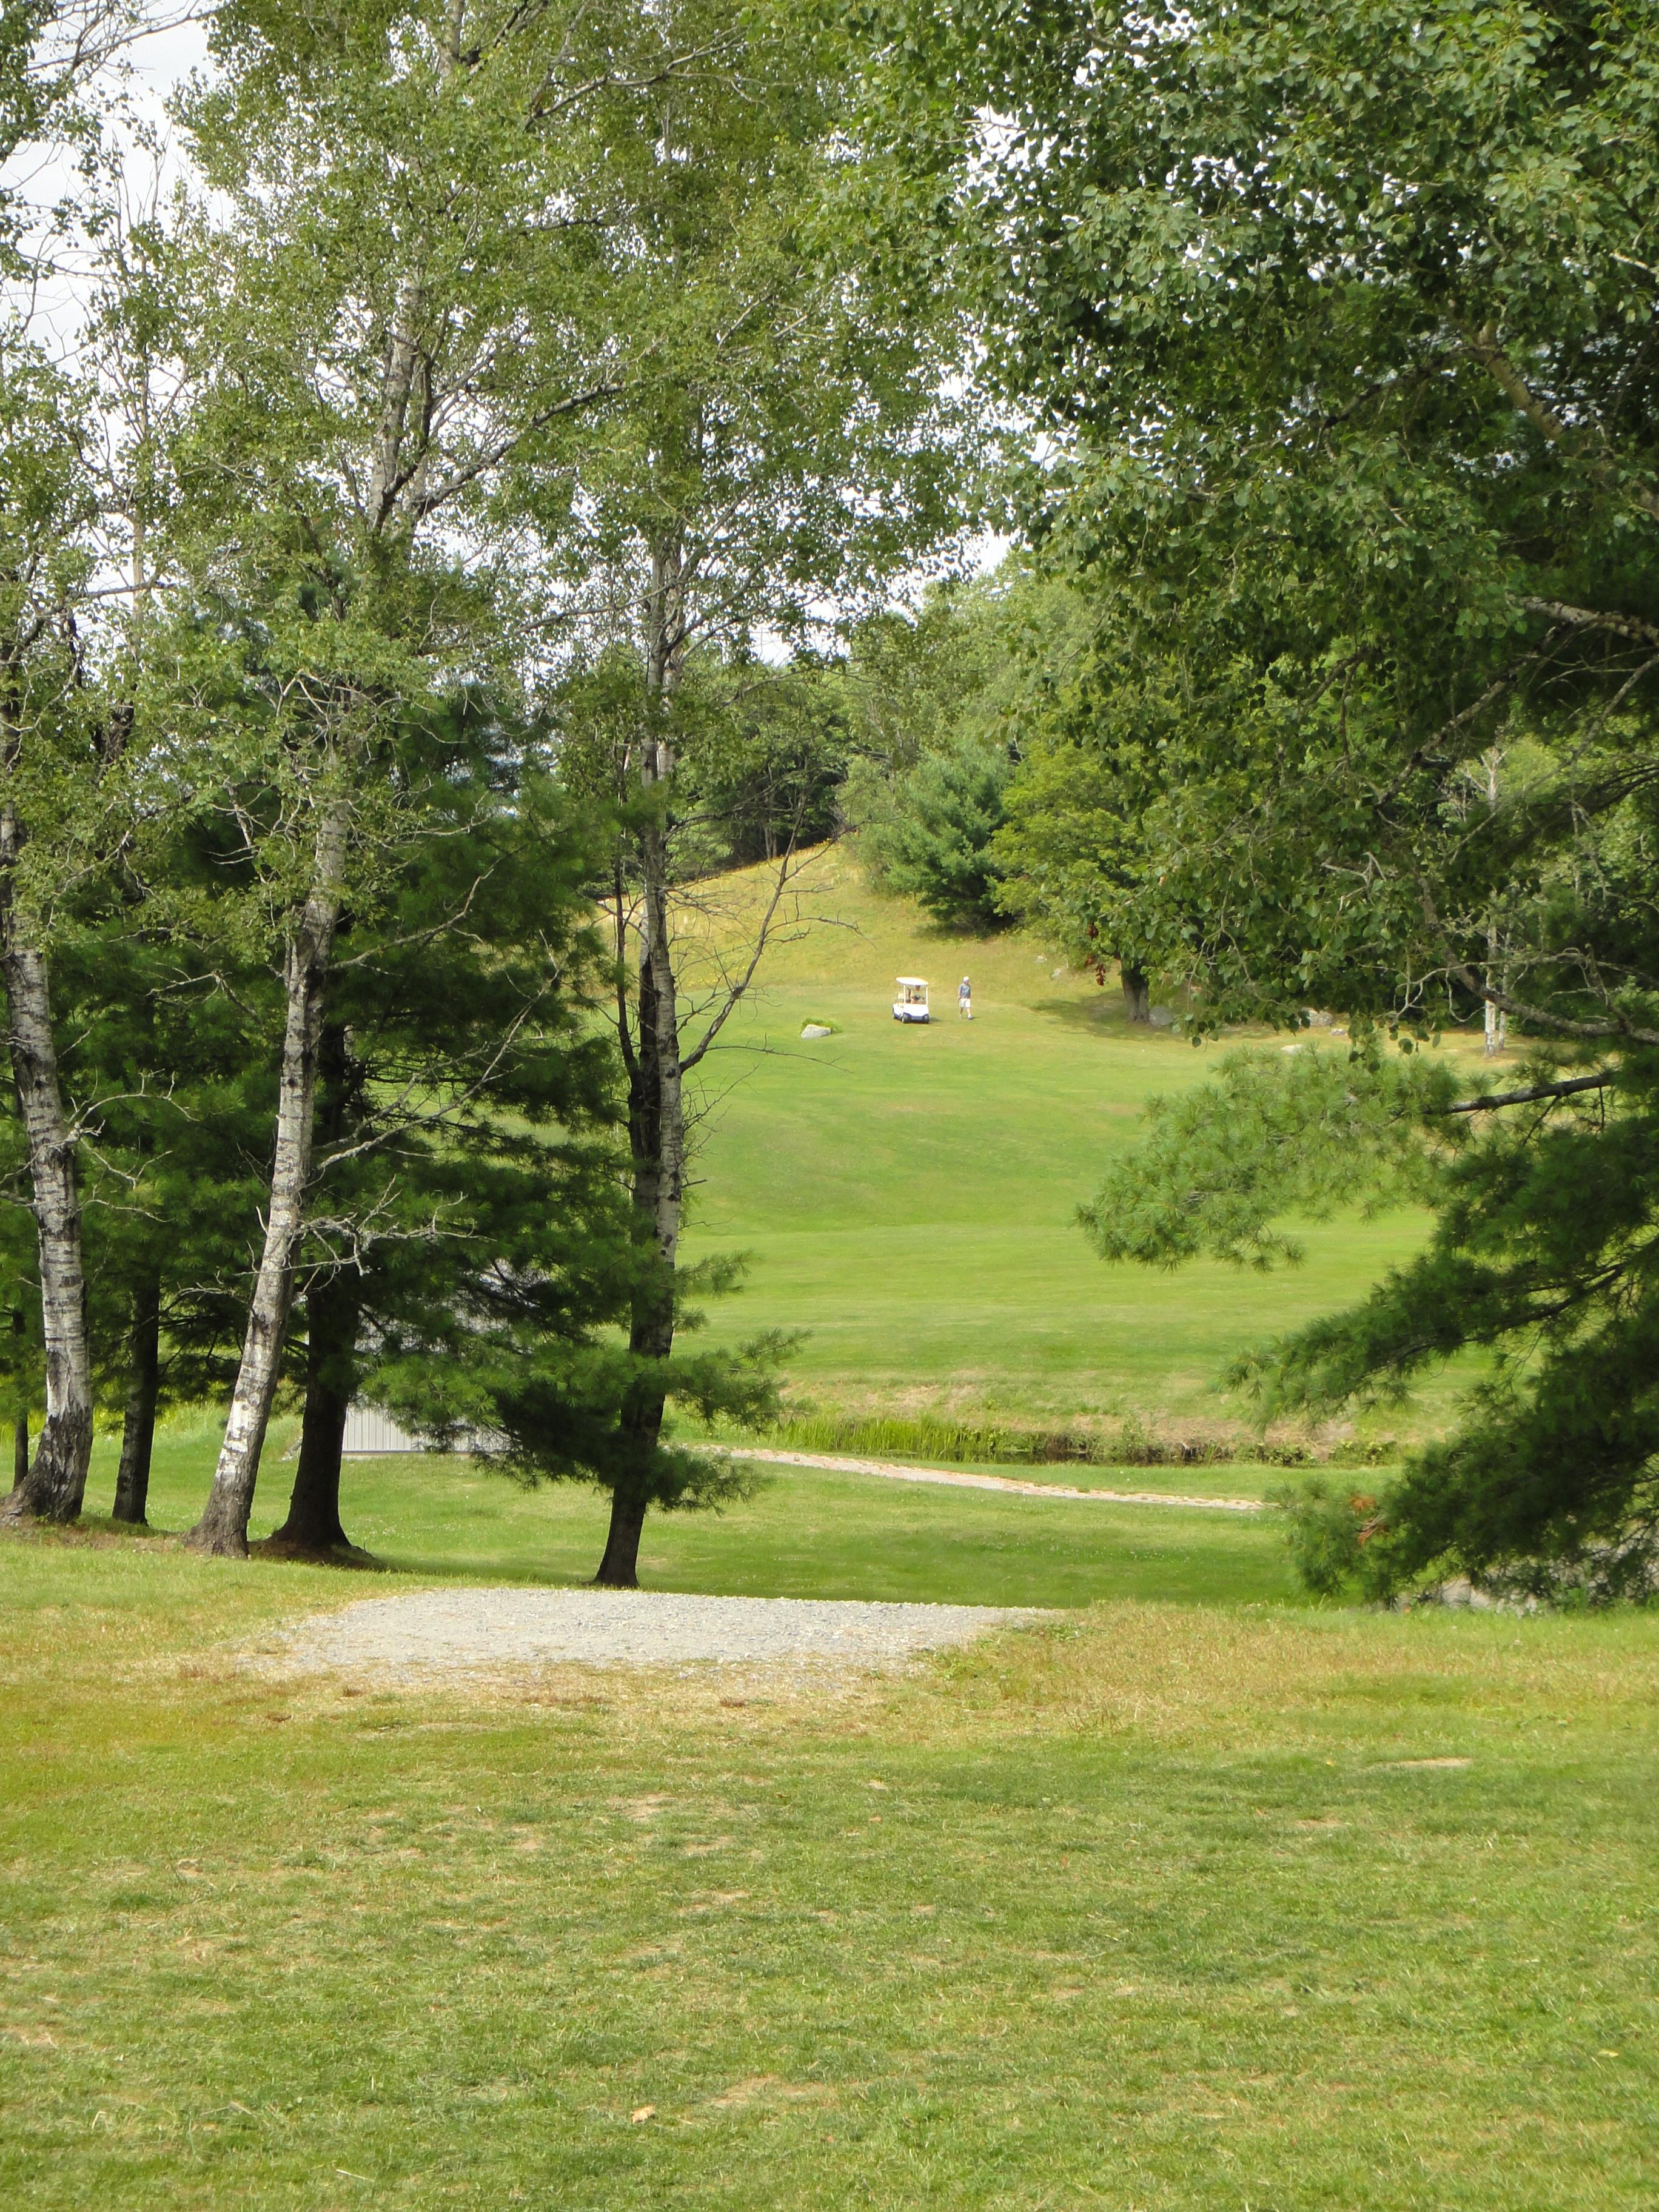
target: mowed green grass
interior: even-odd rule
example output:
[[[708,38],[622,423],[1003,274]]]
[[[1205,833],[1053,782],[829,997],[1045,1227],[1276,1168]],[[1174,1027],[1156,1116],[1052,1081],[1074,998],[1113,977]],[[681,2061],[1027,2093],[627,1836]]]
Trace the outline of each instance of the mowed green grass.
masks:
[[[836,1408],[984,1413],[1038,1420],[1139,1418],[1195,1431],[1240,1418],[1213,1386],[1238,1352],[1347,1303],[1419,1245],[1424,1224],[1412,1214],[1316,1224],[1305,1231],[1306,1264],[1266,1277],[1210,1262],[1172,1273],[1101,1263],[1074,1224],[1109,1160],[1138,1138],[1146,1099],[1203,1079],[1220,1051],[1127,1024],[1117,988],[1068,971],[1023,933],[971,941],[933,927],[910,902],[873,896],[848,854],[826,852],[802,876],[797,924],[766,959],[761,988],[739,1010],[704,1063],[689,1250],[749,1254],[748,1288],[710,1311],[709,1328],[723,1340],[768,1326],[806,1333],[787,1364],[793,1396]],[[890,1012],[897,973],[925,974],[932,983],[937,1018],[927,1028],[897,1026]],[[708,927],[714,939],[737,939],[757,884],[740,876]],[[973,977],[975,1021],[957,1021],[954,987],[964,969]],[[802,1042],[799,1030],[812,1017],[835,1024],[831,1037]],[[1426,1418],[1443,1411],[1452,1383],[1430,1386]]]
[[[167,1543],[92,1539],[0,1542],[0,2202],[40,2212],[331,2212],[349,2207],[840,2212],[845,2207],[1143,2212],[1645,2212],[1659,2194],[1655,1805],[1659,1802],[1659,1620],[1402,1616],[1116,1597],[894,1677],[818,1682],[751,1670],[562,1668],[443,1690],[250,1671],[237,1658],[301,1614],[417,1582],[193,1559]],[[351,1525],[412,1532],[421,1581],[574,1572],[580,1545],[461,1490],[461,1469],[351,1473]],[[763,1584],[761,1537],[774,1529],[773,1586],[814,1587],[791,1516],[726,1523],[731,1586]],[[842,1511],[897,1549],[885,1492],[848,1485],[792,1492],[840,1589],[830,1522]],[[978,1500],[898,1495],[895,1512],[943,1508],[985,1589]],[[1207,1522],[1194,1540],[1236,1545],[1245,1594],[1253,1528]],[[996,1500],[1011,1528],[1054,1522],[1062,1507]],[[1077,1545],[1133,1518],[1071,1508]],[[427,1513],[472,1504],[446,1554]],[[685,1587],[707,1571],[652,1528]],[[941,1595],[957,1570],[932,1524]]]
[[[199,1561],[176,1543],[204,1497],[218,1431],[207,1419],[163,1430],[148,1538],[108,1530],[114,1447],[100,1443],[83,1533],[0,1539],[0,2203],[38,2212],[338,2212],[349,2206],[926,2212],[1645,2212],[1659,2197],[1659,1616],[1374,1615],[1311,1605],[1294,1592],[1272,1519],[930,1487],[789,1468],[720,1517],[653,1516],[641,1567],[656,1589],[1018,1604],[1046,1617],[886,1678],[714,1668],[552,1668],[443,1685],[285,1670],[283,1633],[306,1614],[422,1587],[584,1582],[599,1555],[605,1503],[583,1489],[526,1492],[458,1458],[355,1462],[345,1469],[344,1519],[382,1573]],[[1020,1001],[1013,940],[975,963],[985,1030],[901,1037],[856,1006],[822,1064],[737,1053],[715,1068],[757,1071],[708,1121],[700,1237],[757,1252],[754,1286],[715,1326],[848,1319],[800,1356],[807,1388],[839,1401],[1208,1419],[1207,1376],[1233,1346],[1346,1295],[1421,1231],[1410,1221],[1328,1231],[1300,1278],[1113,1277],[1066,1228],[1081,1142],[1122,1142],[1143,1091],[1202,1072],[1187,1048],[1116,1034],[1090,987],[1049,976]],[[1272,1469],[1031,1469],[1078,1486],[1254,1495]],[[283,1516],[293,1423],[272,1432],[253,1534]],[[935,1139],[977,1132],[985,1158],[952,1170]],[[981,1054],[1006,972],[1008,1048]],[[795,1013],[837,1012],[809,976]],[[929,969],[889,943],[881,964]]]
[[[719,1515],[654,1515],[647,1524],[641,1579],[650,1589],[720,1594],[921,1601],[1071,1607],[1121,1596],[1187,1601],[1300,1603],[1277,1528],[1266,1517],[1034,1499],[785,1467],[761,1471],[757,1495]],[[410,1456],[348,1462],[343,1484],[343,1519],[352,1538],[399,1577],[562,1586],[590,1581],[603,1549],[609,1501],[584,1486],[527,1490],[463,1458]],[[210,1481],[218,1430],[207,1420],[164,1426],[159,1436],[149,1517],[155,1530],[183,1533],[198,1515]],[[261,1474],[251,1534],[268,1534],[283,1520],[294,1468],[282,1458],[296,1425],[277,1425]],[[113,1498],[115,1445],[100,1442],[88,1494],[89,1517],[102,1518]],[[1261,1468],[1152,1471],[1202,1474],[1219,1494],[1249,1495]],[[382,1588],[379,1577],[352,1577],[352,1595]],[[1082,1470],[1095,1487],[1114,1486],[1100,1469]],[[1229,1492],[1218,1479],[1237,1474],[1243,1485]],[[1142,1487],[1137,1469],[1118,1486]]]

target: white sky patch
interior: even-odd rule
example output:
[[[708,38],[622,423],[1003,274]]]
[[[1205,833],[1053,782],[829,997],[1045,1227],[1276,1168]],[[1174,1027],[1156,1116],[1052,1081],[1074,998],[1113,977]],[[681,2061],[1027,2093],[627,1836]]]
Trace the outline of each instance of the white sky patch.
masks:
[[[189,0],[150,0],[141,27],[82,90],[103,131],[107,167],[118,171],[124,213],[132,220],[163,208],[177,186],[194,184],[186,155],[169,124],[173,96],[210,63],[210,0],[192,14]],[[24,242],[39,269],[32,283],[7,286],[3,305],[26,323],[33,341],[64,367],[84,365],[86,323],[100,282],[98,252],[76,211],[88,197],[79,148],[66,143],[29,146],[0,171],[0,179],[33,217]],[[933,558],[893,579],[884,595],[890,605],[916,609],[930,584],[946,575],[988,574],[1001,563],[1015,540],[988,530],[941,548]],[[830,647],[856,609],[826,601],[808,610],[808,623],[820,647]],[[787,663],[793,647],[785,635],[763,628],[751,635],[751,648],[769,665]],[[107,423],[112,457],[121,442],[120,426],[112,416]],[[959,398],[963,380],[953,377],[947,390]]]
[[[145,11],[143,25],[84,88],[88,103],[100,115],[107,148],[119,155],[128,208],[154,205],[187,170],[167,127],[167,106],[174,91],[208,60],[208,21],[163,0]],[[94,283],[94,258],[76,217],[76,204],[85,195],[80,149],[64,143],[27,145],[0,168],[0,181],[33,217],[21,243],[39,267],[31,286],[8,285],[3,305],[27,320],[32,337],[61,362],[73,361]],[[161,149],[159,163],[143,141],[153,135]]]

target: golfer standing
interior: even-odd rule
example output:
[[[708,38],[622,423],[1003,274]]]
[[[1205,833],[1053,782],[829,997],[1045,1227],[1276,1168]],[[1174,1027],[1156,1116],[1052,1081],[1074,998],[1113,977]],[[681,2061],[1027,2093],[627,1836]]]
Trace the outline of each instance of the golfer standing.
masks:
[[[969,979],[965,974],[960,982],[957,994],[959,1018],[969,1021],[973,1018],[971,1001],[971,987]]]

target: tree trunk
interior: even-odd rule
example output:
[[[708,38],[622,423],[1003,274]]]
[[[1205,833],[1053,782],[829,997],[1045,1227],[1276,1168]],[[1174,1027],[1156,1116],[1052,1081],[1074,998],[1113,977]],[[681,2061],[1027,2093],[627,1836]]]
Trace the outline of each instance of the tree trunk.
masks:
[[[1486,1057],[1498,1056],[1507,1047],[1506,1015],[1488,999],[1484,1006],[1484,1048]],[[1499,930],[1495,919],[1488,926],[1486,980],[1488,988],[1504,988]],[[1496,815],[1499,795],[1498,772],[1503,755],[1496,747],[1486,756],[1486,795],[1489,813]]]
[[[6,991],[13,1074],[27,1139],[40,1260],[45,1359],[46,1418],[31,1467],[0,1510],[9,1518],[34,1517],[68,1522],[77,1517],[82,1504],[93,1439],[93,1405],[84,1305],[84,1288],[76,1139],[64,1107],[53,1039],[48,969],[44,953],[21,930],[11,887],[22,830],[9,802],[0,811],[0,970]]]
[[[297,1249],[302,1235],[313,1144],[319,1047],[325,988],[343,884],[349,822],[349,801],[331,800],[319,827],[315,878],[285,959],[286,1020],[281,1066],[276,1146],[264,1243],[252,1298],[244,1348],[210,1498],[187,1541],[193,1548],[218,1556],[243,1557],[263,1444],[279,1375]]]
[[[27,1376],[27,1321],[22,1308],[14,1308],[11,1318],[11,1331],[17,1363],[14,1419],[14,1492],[23,1488],[27,1482],[29,1463],[29,1421],[30,1399]]]
[[[612,1493],[612,1505],[605,1553],[593,1581],[597,1586],[629,1589],[638,1589],[638,1556],[648,1499],[642,1486],[618,1485]]]
[[[684,1199],[684,1121],[673,975],[667,932],[665,848],[659,833],[641,840],[645,879],[638,1002],[638,1042],[629,1088],[633,1202],[651,1223],[656,1248],[669,1279],[637,1299],[630,1323],[629,1352],[644,1360],[665,1361],[672,1353],[676,1327],[673,1285]],[[635,1480],[617,1484],[606,1546],[595,1582],[610,1587],[637,1588],[638,1550],[650,1492],[643,1473]],[[620,1425],[629,1457],[644,1471],[656,1454],[666,1401],[660,1387],[642,1389],[624,1408]]]
[[[1151,1013],[1149,980],[1145,972],[1126,962],[1120,963],[1122,994],[1129,1022],[1138,1024],[1149,1024]]]
[[[115,1521],[141,1526],[147,1525],[147,1502],[159,1385],[160,1275],[151,1273],[136,1294],[130,1343],[131,1380],[125,1413],[112,1515]]]
[[[307,1293],[307,1389],[298,1464],[287,1517],[264,1549],[289,1557],[325,1557],[354,1551],[340,1521],[339,1498],[343,1431],[355,1389],[355,1356],[362,1304],[362,1279],[353,1271],[319,1279]]]
[[[670,862],[666,823],[659,819],[641,830],[638,847],[641,886],[637,1042],[629,1072],[629,1131],[634,1204],[649,1222],[667,1280],[636,1303],[630,1326],[630,1350],[636,1357],[660,1362],[672,1355],[675,1328],[674,1273],[683,1213],[685,1145],[684,1091],[669,910]],[[612,1587],[635,1588],[640,1540],[649,1497],[647,1469],[657,1450],[666,1401],[661,1388],[647,1388],[625,1408],[620,1426],[641,1474],[615,1489],[607,1545],[594,1581]],[[671,747],[658,738],[654,726],[678,680],[683,629],[681,562],[678,547],[653,555],[647,655],[647,689],[653,727],[642,746],[639,774],[647,790],[672,774]]]

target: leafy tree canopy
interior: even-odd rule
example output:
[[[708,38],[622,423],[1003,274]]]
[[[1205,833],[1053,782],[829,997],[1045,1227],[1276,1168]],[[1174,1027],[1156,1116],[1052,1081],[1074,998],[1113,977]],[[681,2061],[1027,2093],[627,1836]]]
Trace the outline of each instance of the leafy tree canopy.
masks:
[[[914,615],[886,610],[857,626],[842,674],[855,748],[842,803],[878,883],[914,896],[945,924],[1000,927],[1010,913],[998,839],[1006,820],[1010,782],[1020,754],[1022,729],[1063,676],[1083,637],[1081,603],[1062,585],[1033,574],[1012,555],[994,575],[933,587]]]
[[[1244,1017],[1299,1025],[1314,1006],[1412,1034],[1496,1006],[1528,1036],[1530,1092],[1604,1073],[1609,1082],[1481,1115],[1478,1138],[1452,1149],[1425,1135],[1439,1215],[1431,1250],[1359,1310],[1282,1348],[1267,1364],[1280,1401],[1334,1401],[1397,1382],[1468,1343],[1493,1346],[1504,1363],[1456,1437],[1422,1456],[1380,1510],[1394,1571],[1583,1549],[1652,1522],[1656,1398],[1652,1088],[1659,1062],[1659,280],[1649,236],[1659,163],[1659,21],[1605,4],[1364,6],[1321,13],[1286,0],[1135,10],[959,3],[900,13],[893,82],[912,161],[984,309],[992,372],[1054,442],[1026,496],[1045,557],[1090,596],[1093,646],[1036,732],[999,851],[1028,903],[1089,940],[1132,944],[1166,981],[1190,986],[1200,1027]],[[1316,1160],[1283,1171],[1316,1103],[1285,1065],[1251,1081],[1280,1100],[1221,1141],[1239,1079],[1226,1079],[1155,1143],[1142,1244],[1244,1251],[1253,1241],[1205,1176],[1261,1205],[1307,1197]],[[1366,1114],[1419,1112],[1385,1061],[1362,1054],[1349,1080]],[[1338,1147],[1322,1147],[1336,1188],[1352,1179]]]

